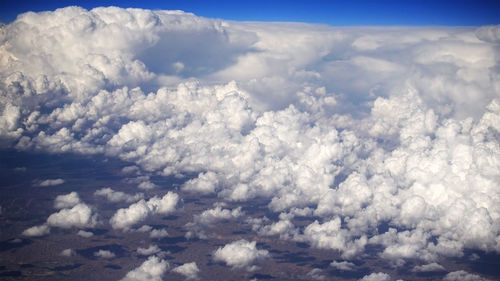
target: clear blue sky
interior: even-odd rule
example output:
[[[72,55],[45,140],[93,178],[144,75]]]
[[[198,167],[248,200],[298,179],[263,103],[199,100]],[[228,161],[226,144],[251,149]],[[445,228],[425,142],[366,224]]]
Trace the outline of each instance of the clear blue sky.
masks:
[[[259,0],[249,1],[224,0],[214,1],[204,1],[176,0],[172,1],[148,0],[138,1],[94,0],[86,1],[64,0],[0,0],[0,21],[6,23],[13,21],[19,13],[30,11],[39,11],[50,10],[71,5],[77,5],[89,9],[100,6],[108,6],[131,7],[153,9],[176,9],[194,13],[200,16],[246,21],[292,21],[322,23],[345,26],[346,25],[446,25],[451,26],[500,24],[500,0],[457,0],[453,1],[435,0],[368,0],[320,1],[316,0],[304,1],[263,1]]]

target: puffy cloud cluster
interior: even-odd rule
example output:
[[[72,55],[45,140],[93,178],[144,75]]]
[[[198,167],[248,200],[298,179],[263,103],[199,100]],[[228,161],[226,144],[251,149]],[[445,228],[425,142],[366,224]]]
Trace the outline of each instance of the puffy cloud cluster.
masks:
[[[89,206],[83,203],[80,203],[71,208],[67,208],[63,209],[56,213],[51,214],[47,219],[47,224],[52,227],[69,228],[75,227],[78,228],[94,227],[97,223],[97,214],[95,214]]]
[[[32,237],[37,237],[46,235],[50,233],[50,228],[48,225],[44,224],[43,225],[35,226],[29,228],[25,230],[24,230],[22,234],[25,236]]]
[[[356,266],[355,264],[350,262],[344,261],[341,262],[337,261],[332,261],[330,264],[333,268],[344,271],[354,271]]]
[[[72,193],[57,196],[54,203],[54,207],[57,209],[69,208],[73,207],[81,202],[80,198],[77,192],[70,192]]]
[[[78,193],[72,191],[71,193],[57,196],[54,203],[55,208],[60,209],[59,211],[52,214],[47,218],[46,223],[39,226],[34,226],[23,231],[23,235],[30,236],[42,236],[50,233],[50,227],[56,227],[68,229],[71,228],[91,228],[96,226],[98,222],[97,217],[97,213],[89,206],[80,200]],[[89,236],[89,232],[83,231],[78,234],[84,236]]]
[[[240,217],[244,214],[241,210],[241,206],[232,210],[228,209],[223,209],[220,203],[215,208],[207,210],[198,215],[195,215],[193,221],[185,225],[185,228],[189,231],[185,234],[187,238],[196,237],[203,239],[207,239],[207,234],[205,233],[205,229],[215,226],[218,222],[226,220],[234,220]]]
[[[94,253],[94,256],[105,259],[111,259],[116,257],[116,255],[112,252],[108,250],[104,250],[100,249],[100,250]]]
[[[376,273],[372,273],[363,277],[364,278],[359,279],[359,281],[390,281],[393,279],[388,274],[380,272]]]
[[[69,249],[63,249],[65,250],[61,251],[60,255],[62,256],[69,257],[76,255],[76,253],[73,249],[67,248]]]
[[[355,258],[370,244],[381,245],[380,256],[399,266],[416,257],[427,262],[418,271],[430,270],[440,257],[462,257],[465,249],[500,252],[500,100],[497,94],[500,90],[498,26],[474,28],[403,27],[341,28],[305,24],[265,23],[240,23],[202,18],[182,12],[110,8],[99,8],[88,11],[75,6],[50,12],[24,14],[11,24],[0,27],[0,145],[26,150],[33,149],[51,152],[102,153],[128,161],[136,165],[123,171],[136,172],[138,187],[144,189],[155,187],[148,176],[141,176],[136,167],[148,175],[196,175],[181,185],[183,191],[217,195],[221,200],[246,201],[256,198],[268,199],[270,211],[280,213],[278,221],[261,218],[246,219],[257,233],[306,242],[315,247],[339,250],[345,260]],[[179,199],[176,193],[144,200],[140,194],[130,195],[109,189],[101,189],[96,193],[112,201],[137,202],[116,212],[109,222],[116,229],[128,229],[150,216],[172,212]],[[96,224],[95,217],[88,206],[69,195],[59,200],[62,210],[50,216],[46,225],[86,227]],[[217,207],[199,214],[186,226],[191,235],[202,236],[205,228],[218,220],[240,217],[239,211]],[[295,217],[312,216],[316,219],[304,226],[294,224]],[[37,227],[25,233],[46,235],[48,228]],[[334,264],[336,268],[349,268],[348,264]]]
[[[155,196],[147,200],[142,199],[138,202],[131,205],[127,208],[118,209],[115,214],[110,218],[110,223],[114,229],[129,229],[136,224],[146,219],[147,217],[158,214],[167,214],[174,211],[179,201],[179,196],[175,193],[169,192],[161,198]]]
[[[151,245],[147,248],[144,248],[140,247],[137,249],[137,253],[141,255],[148,256],[160,253],[161,251],[161,249],[156,245]]]
[[[155,256],[150,256],[147,260],[138,267],[131,271],[127,273],[125,277],[120,281],[161,281],[164,274],[168,270],[169,266],[168,262],[159,258]]]
[[[109,188],[103,188],[98,190],[93,194],[97,196],[102,196],[106,198],[109,201],[114,203],[118,202],[122,202],[130,203],[138,201],[144,198],[144,194],[140,193],[136,193],[135,195],[126,194],[126,193],[120,191],[116,191],[111,188],[107,187]]]
[[[198,267],[195,262],[190,262],[192,263],[186,263],[177,267],[172,270],[172,272],[178,273],[186,277],[186,280],[197,280],[199,279],[198,275],[200,271]]]
[[[465,281],[489,281],[490,279],[485,278],[475,274],[472,274],[462,270],[458,271],[456,271],[448,273],[443,279],[445,281],[460,281],[458,280]]]
[[[257,249],[255,240],[251,242],[244,240],[238,240],[218,249],[213,253],[213,257],[215,261],[220,261],[225,263],[233,268],[237,269],[244,268],[249,271],[257,269],[256,263],[264,259],[269,257],[269,252],[266,250],[261,250]]]

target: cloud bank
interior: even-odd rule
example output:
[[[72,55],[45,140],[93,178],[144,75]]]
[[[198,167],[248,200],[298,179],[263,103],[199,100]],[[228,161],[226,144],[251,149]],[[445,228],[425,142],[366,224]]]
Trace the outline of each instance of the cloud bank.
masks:
[[[283,239],[306,242],[315,247],[338,250],[344,259],[352,259],[364,252],[367,245],[380,245],[379,256],[398,266],[415,257],[433,265],[441,257],[462,257],[467,249],[500,253],[500,123],[499,26],[473,27],[372,27],[340,28],[318,25],[279,23],[241,23],[203,18],[177,11],[153,11],[136,9],[98,8],[89,11],[75,6],[50,12],[22,14],[15,22],[0,28],[0,145],[10,148],[60,153],[103,154],[129,161],[147,173],[168,176],[196,175],[182,185],[182,191],[216,195],[223,200],[237,202],[259,199],[267,200],[269,211],[281,214],[277,221],[255,220],[254,229],[260,235],[278,235]],[[180,198],[174,193],[147,199],[102,189],[98,193],[112,201],[138,202],[117,211],[109,221],[115,229],[129,229],[150,216],[172,212]],[[47,225],[61,227],[90,227],[96,222],[90,208],[82,203],[71,203],[47,219]],[[314,215],[315,220],[305,226],[294,225],[294,217]],[[48,231],[44,228],[34,228],[26,234],[42,234]],[[145,180],[140,187],[152,188],[151,181]],[[203,225],[203,213],[194,223]],[[230,265],[247,267],[247,261]]]

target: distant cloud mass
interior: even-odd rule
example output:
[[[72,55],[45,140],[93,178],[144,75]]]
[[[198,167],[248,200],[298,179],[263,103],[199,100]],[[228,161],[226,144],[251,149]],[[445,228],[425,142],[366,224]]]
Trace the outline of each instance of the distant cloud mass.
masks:
[[[425,264],[414,268],[415,273],[446,270],[439,262],[442,258],[463,257],[471,250],[500,253],[500,94],[499,50],[500,26],[466,27],[335,27],[309,24],[238,22],[204,18],[178,11],[154,11],[138,9],[69,7],[51,12],[21,14],[14,22],[0,27],[0,147],[12,149],[53,153],[100,154],[130,162],[129,172],[189,178],[179,187],[179,191],[218,196],[219,200],[236,204],[262,198],[267,202],[266,208],[277,216],[253,218],[238,208],[225,208],[223,204],[197,214],[185,227],[191,237],[207,237],[207,230],[219,220],[246,220],[257,235],[304,243],[313,247],[338,251],[344,260],[331,262],[336,270],[351,271],[356,265],[348,261],[363,254],[368,248],[377,249],[379,256],[397,267],[416,259]],[[180,194],[172,192],[149,198],[142,193],[128,194],[105,187],[94,194],[115,203],[128,203],[105,219],[116,230],[130,230],[152,216],[168,214],[180,209]],[[73,193],[57,196],[54,207],[61,210],[49,216],[45,224],[24,230],[26,236],[48,235],[50,227],[71,228],[96,227],[98,213]],[[214,251],[213,258],[233,268],[253,269],[257,262],[270,256],[267,250],[257,249],[256,242],[238,240]],[[160,280],[169,264],[152,255],[142,264],[122,280]],[[486,280],[471,273],[460,271],[447,274],[444,280]],[[173,270],[189,279],[197,279],[197,266],[186,264]],[[137,179],[137,186],[145,192],[158,187],[146,176]],[[392,280],[387,273],[371,273],[360,280]],[[62,178],[40,181],[39,186],[63,184]],[[150,237],[159,238],[168,235],[164,229],[153,229]],[[308,225],[297,224],[295,218],[315,217]],[[140,251],[153,255],[156,249],[147,248]]]

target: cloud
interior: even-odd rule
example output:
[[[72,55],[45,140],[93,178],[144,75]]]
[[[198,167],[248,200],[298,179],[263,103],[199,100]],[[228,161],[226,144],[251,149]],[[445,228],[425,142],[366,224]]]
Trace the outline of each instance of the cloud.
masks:
[[[411,270],[414,272],[432,272],[441,271],[445,271],[445,269],[442,265],[435,263],[429,263],[431,264],[426,264],[418,266],[416,266]]]
[[[200,271],[198,267],[195,262],[190,262],[192,263],[186,263],[177,267],[175,267],[172,271],[180,274],[186,277],[186,280],[197,280],[199,279],[198,275]]]
[[[76,255],[76,253],[73,249],[67,248],[69,249],[63,249],[65,250],[61,251],[60,255],[62,256],[69,257]]]
[[[62,184],[66,181],[64,180],[59,178],[57,179],[50,179],[44,180],[36,184],[38,186],[44,187],[49,186],[53,186]]]
[[[345,261],[340,262],[336,261],[332,261],[330,264],[330,266],[338,270],[347,271],[354,271],[356,267],[357,266],[353,263]]]
[[[144,281],[148,280],[155,281],[161,281],[163,276],[169,267],[168,262],[159,258],[155,256],[150,256],[147,260],[138,267],[131,271],[127,273],[127,274],[121,281]]]
[[[131,205],[127,208],[120,209],[111,217],[110,222],[113,228],[118,229],[128,229],[134,225],[142,221],[148,217],[153,215],[160,214],[166,214],[170,213],[174,211],[179,201],[179,196],[175,193],[169,192],[161,198],[153,197],[146,201],[142,199],[138,202]]]
[[[137,253],[141,255],[148,256],[156,254],[162,251],[161,250],[157,245],[151,245],[147,248],[143,248],[141,247],[137,248]]]
[[[207,234],[205,233],[205,229],[214,227],[218,222],[228,220],[234,220],[240,217],[245,214],[241,211],[241,207],[236,208],[232,210],[222,208],[223,205],[218,204],[215,208],[207,210],[198,215],[195,215],[192,222],[186,224],[185,227],[188,231],[185,236],[188,238],[197,237],[203,239],[207,239]]]
[[[242,239],[225,245],[224,247],[219,248],[213,253],[213,257],[215,261],[220,261],[225,263],[235,269],[239,269],[244,268],[249,271],[257,269],[256,263],[270,256],[268,250],[260,250],[256,248],[256,242],[254,241],[250,242]]]
[[[97,196],[102,196],[106,198],[109,201],[114,203],[124,201],[122,202],[130,203],[138,201],[144,197],[145,196],[141,193],[136,193],[135,195],[131,195],[124,193],[120,191],[116,191],[110,188],[103,188],[98,190],[93,194]]]
[[[48,225],[44,224],[39,226],[34,226],[27,229],[23,231],[22,235],[30,237],[38,237],[42,236],[47,235],[50,233],[50,228]]]
[[[65,195],[61,195],[57,196],[54,203],[54,207],[57,209],[71,208],[82,202],[81,201],[80,198],[77,192],[72,192],[70,193]]]
[[[76,233],[80,236],[85,238],[89,238],[93,236],[95,234],[92,232],[81,230],[80,230]]]
[[[324,271],[318,268],[315,268],[313,269],[307,273],[307,276],[313,280],[326,280],[326,277],[321,273]]]
[[[232,22],[208,19],[177,11],[153,11],[137,9],[99,8],[89,11],[75,6],[51,12],[22,14],[14,23],[0,27],[0,144],[11,149],[43,151],[53,153],[103,154],[129,162],[134,168],[125,169],[140,189],[155,187],[149,175],[189,177],[181,186],[182,191],[214,195],[224,201],[247,202],[257,197],[268,201],[267,210],[280,215],[279,219],[247,218],[256,234],[304,242],[318,248],[338,250],[344,259],[352,259],[363,253],[367,246],[377,246],[379,256],[398,267],[416,258],[429,265],[450,257],[462,257],[466,250],[500,252],[498,221],[500,217],[498,190],[500,113],[498,62],[498,26],[470,27],[367,27],[344,28],[304,24]],[[152,215],[172,212],[179,199],[177,194],[147,200],[138,196],[101,189],[98,193],[109,199],[133,204],[116,212],[109,222],[115,229],[130,229]],[[47,225],[86,227],[96,224],[95,214],[78,199],[64,196],[60,212],[50,216]],[[195,216],[187,230],[198,236],[216,220],[234,218],[233,210],[214,207],[212,211]],[[306,224],[298,224],[294,218],[302,215],[315,217]]]
[[[82,228],[93,227],[97,225],[97,214],[95,214],[89,206],[83,203],[79,203],[73,207],[60,210],[61,211],[51,214],[47,219],[47,224],[52,227],[69,228],[75,227],[78,228]]]
[[[155,229],[151,230],[150,235],[151,238],[163,238],[168,236],[168,231],[167,233],[166,229],[162,228],[163,229]]]
[[[364,278],[358,279],[361,281],[390,281],[393,279],[388,274],[380,272],[376,273],[372,273],[363,277]]]
[[[93,256],[99,257],[105,259],[111,259],[116,257],[116,255],[112,252],[107,250],[103,250],[101,249],[93,254],[95,255]]]
[[[460,271],[456,271],[448,273],[443,279],[445,281],[459,281],[457,280],[466,281],[488,281],[491,279],[484,278],[478,275],[469,273],[465,271],[461,270]]]

